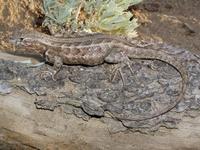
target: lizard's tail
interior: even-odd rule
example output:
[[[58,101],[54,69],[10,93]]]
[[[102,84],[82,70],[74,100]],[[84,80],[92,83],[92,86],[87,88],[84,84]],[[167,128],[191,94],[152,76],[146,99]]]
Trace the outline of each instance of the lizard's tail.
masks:
[[[174,57],[165,53],[162,51],[151,50],[143,48],[129,48],[127,52],[127,56],[131,59],[131,58],[136,59],[148,59],[159,60],[167,63],[174,67],[180,74],[182,78],[182,83],[181,92],[175,101],[171,101],[169,105],[161,109],[158,108],[158,109],[152,111],[151,113],[149,112],[145,114],[133,115],[135,116],[128,114],[113,114],[116,118],[116,119],[120,120],[135,121],[140,121],[157,117],[166,113],[173,109],[184,97],[184,95],[186,91],[188,79],[188,74],[185,66],[180,63],[182,62],[179,61]]]

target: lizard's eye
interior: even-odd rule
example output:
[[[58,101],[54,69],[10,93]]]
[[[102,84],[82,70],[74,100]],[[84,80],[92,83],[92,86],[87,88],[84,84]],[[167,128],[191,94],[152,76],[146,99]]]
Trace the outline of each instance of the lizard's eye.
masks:
[[[25,38],[19,38],[19,40],[21,43],[24,39]]]

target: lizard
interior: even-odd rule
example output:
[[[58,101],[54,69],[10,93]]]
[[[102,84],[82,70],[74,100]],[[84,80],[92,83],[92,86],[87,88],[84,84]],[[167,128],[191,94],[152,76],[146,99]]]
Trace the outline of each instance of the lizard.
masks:
[[[60,69],[63,64],[70,65],[83,65],[92,66],[99,65],[105,62],[108,63],[120,63],[124,61],[122,54],[129,59],[146,59],[159,60],[164,62],[174,67],[178,71],[182,78],[182,82],[181,91],[179,95],[175,101],[164,109],[160,110],[159,109],[150,114],[144,115],[143,116],[139,115],[129,116],[125,118],[119,115],[114,115],[115,118],[119,120],[136,121],[140,121],[157,117],[169,111],[175,107],[184,97],[186,91],[188,79],[188,74],[185,66],[179,61],[175,57],[168,55],[162,51],[151,48],[146,48],[137,44],[137,42],[133,40],[131,41],[123,37],[100,33],[89,34],[79,35],[68,37],[58,37],[45,34],[40,32],[24,30],[14,34],[10,39],[10,42],[17,46],[25,48],[27,53],[35,53],[45,58],[47,62],[54,64],[55,68]]]

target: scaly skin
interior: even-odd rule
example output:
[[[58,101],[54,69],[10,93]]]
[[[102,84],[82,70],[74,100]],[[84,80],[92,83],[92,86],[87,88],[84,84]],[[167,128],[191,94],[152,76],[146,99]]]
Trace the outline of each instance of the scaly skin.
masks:
[[[26,53],[33,52],[40,55],[44,57],[48,62],[53,63],[59,68],[62,63],[67,64],[74,65],[76,64],[93,66],[102,64],[103,62],[114,63],[119,63],[123,61],[120,54],[122,53],[126,56],[131,59],[155,59],[163,61],[169,64],[175,68],[180,74],[182,78],[182,90],[177,99],[167,107],[166,107],[161,110],[159,108],[155,111],[153,113],[141,116],[141,115],[128,116],[116,114],[113,114],[116,118],[122,120],[135,121],[139,121],[156,117],[161,115],[169,111],[175,107],[183,98],[186,91],[186,87],[188,79],[187,74],[186,68],[178,61],[173,57],[169,55],[160,50],[155,50],[151,48],[146,47],[146,48],[138,46],[136,41],[131,41],[124,38],[103,34],[90,34],[81,36],[69,37],[55,37],[34,31],[22,31],[16,34],[11,38],[11,42],[18,46],[26,48]]]

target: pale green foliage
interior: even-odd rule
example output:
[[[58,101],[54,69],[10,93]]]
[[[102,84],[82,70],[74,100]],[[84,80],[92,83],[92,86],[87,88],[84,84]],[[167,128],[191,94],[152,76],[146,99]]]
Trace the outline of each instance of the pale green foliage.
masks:
[[[46,18],[44,22],[45,27],[53,24],[64,25],[68,28],[73,31],[77,31],[98,32],[103,32],[117,34],[124,34],[133,37],[137,34],[134,31],[137,26],[136,19],[130,20],[133,15],[129,12],[125,12],[129,5],[137,4],[143,0],[63,0],[63,3],[61,3],[56,0],[43,0],[44,4],[44,10]],[[85,16],[84,20],[79,18],[80,13]],[[81,12],[79,11],[82,7]]]

